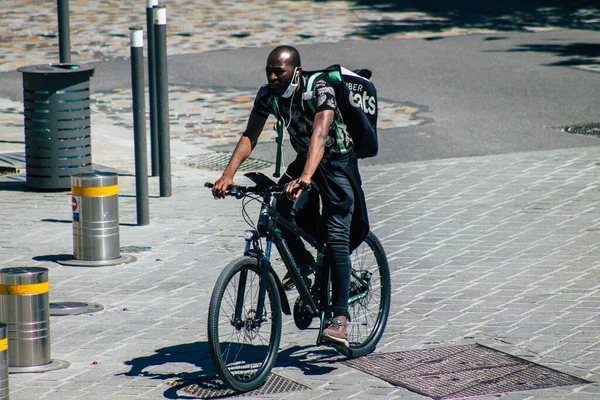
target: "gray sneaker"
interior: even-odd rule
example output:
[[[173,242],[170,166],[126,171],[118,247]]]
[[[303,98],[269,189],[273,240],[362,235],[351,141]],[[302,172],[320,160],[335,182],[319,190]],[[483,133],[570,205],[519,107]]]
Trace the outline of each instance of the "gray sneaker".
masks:
[[[321,337],[321,340],[326,343],[337,345],[342,345],[349,348],[349,344],[347,338],[347,324],[337,318],[333,318],[328,327],[323,330]]]

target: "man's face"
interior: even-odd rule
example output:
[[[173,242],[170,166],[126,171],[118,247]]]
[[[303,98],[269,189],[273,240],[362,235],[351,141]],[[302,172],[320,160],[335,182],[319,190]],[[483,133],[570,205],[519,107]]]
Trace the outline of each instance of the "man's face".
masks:
[[[294,74],[294,69],[295,69],[289,61],[290,57],[288,53],[283,53],[278,56],[271,57],[267,60],[266,71],[266,76],[270,87],[275,95],[282,95],[285,91],[291,82]]]

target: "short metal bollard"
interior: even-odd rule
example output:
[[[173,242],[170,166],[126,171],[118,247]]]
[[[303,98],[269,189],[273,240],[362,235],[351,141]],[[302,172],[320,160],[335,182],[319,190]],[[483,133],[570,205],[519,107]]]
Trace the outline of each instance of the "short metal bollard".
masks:
[[[22,67],[18,69],[23,75],[24,128],[25,132],[26,179],[28,187],[40,189],[70,189],[70,178],[72,174],[92,171],[91,148],[90,87],[89,81],[94,72],[94,67],[82,65],[66,64],[47,64]]]
[[[9,369],[8,360],[8,347],[7,324],[0,324],[0,400],[9,400]]]
[[[118,201],[118,181],[117,174],[108,172],[95,172],[78,174],[71,177],[72,183],[73,238],[73,245],[74,259],[60,260],[59,263],[67,265],[84,266],[104,266],[128,263],[136,260],[134,256],[120,254],[119,218]]]
[[[13,373],[26,372],[42,372],[69,367],[67,362],[51,359],[49,309],[49,292],[48,269],[38,267],[13,267],[0,270],[0,321],[7,325],[7,333],[9,350],[8,355],[9,372]]]

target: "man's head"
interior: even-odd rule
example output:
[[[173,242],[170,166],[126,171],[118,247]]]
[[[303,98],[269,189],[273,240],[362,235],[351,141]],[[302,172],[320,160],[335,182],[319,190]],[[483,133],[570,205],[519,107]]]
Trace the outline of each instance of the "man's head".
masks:
[[[269,85],[276,95],[282,95],[286,90],[294,77],[294,70],[297,74],[301,74],[301,67],[300,56],[297,50],[291,46],[278,46],[270,53],[267,59],[266,70],[266,74]]]

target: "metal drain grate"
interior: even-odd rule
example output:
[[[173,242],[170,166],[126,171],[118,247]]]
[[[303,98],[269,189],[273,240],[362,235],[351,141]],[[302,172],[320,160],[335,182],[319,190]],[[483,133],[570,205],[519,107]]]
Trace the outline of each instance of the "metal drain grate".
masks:
[[[578,124],[562,126],[555,126],[551,128],[558,129],[564,132],[574,134],[588,135],[593,136],[600,137],[600,123],[581,123],[583,124]]]
[[[183,161],[184,165],[200,169],[206,169],[216,171],[222,171],[227,165],[230,159],[232,153],[228,152],[218,152],[197,156],[192,156]],[[274,163],[258,159],[248,158],[239,168],[240,171],[255,171],[271,167]]]
[[[281,393],[309,390],[311,388],[271,372],[264,385],[257,389],[249,392],[239,394],[223,385],[222,381],[217,378],[206,377],[193,380],[172,381],[166,382],[169,386],[176,387],[187,394],[203,399],[210,399],[228,397],[250,397]]]
[[[393,384],[438,400],[462,399],[477,396],[490,396],[510,392],[591,383],[582,379],[565,374],[498,351],[481,345],[476,344],[424,349],[403,352],[371,355],[360,358],[344,361],[345,364]]]

